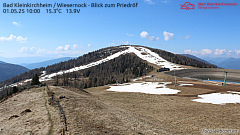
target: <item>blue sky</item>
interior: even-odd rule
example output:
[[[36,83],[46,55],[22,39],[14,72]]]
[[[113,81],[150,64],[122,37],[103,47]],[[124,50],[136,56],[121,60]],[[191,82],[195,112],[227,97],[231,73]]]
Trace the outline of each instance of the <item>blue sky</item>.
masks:
[[[96,0],[87,1],[77,0],[67,0],[69,1],[59,0],[52,1],[46,0],[32,0],[32,4],[38,2],[45,3],[63,2],[66,3],[81,3],[85,2],[89,4],[93,2],[112,3],[130,3],[138,2],[138,8],[81,8],[80,14],[69,14],[65,13],[59,14],[47,14],[45,8],[41,8],[41,14],[3,14],[3,3],[19,2],[22,3],[26,0],[1,0],[0,5],[0,57],[30,57],[35,56],[52,58],[65,57],[76,57],[91,51],[105,47],[126,44],[137,44],[165,50],[176,53],[189,53],[201,57],[240,57],[240,2],[237,0],[215,0],[214,2],[233,2],[239,4],[236,6],[222,6],[218,9],[200,9],[182,10],[180,5],[188,1],[183,0],[107,0],[100,1]],[[212,0],[187,0],[197,7],[199,2],[213,2]]]

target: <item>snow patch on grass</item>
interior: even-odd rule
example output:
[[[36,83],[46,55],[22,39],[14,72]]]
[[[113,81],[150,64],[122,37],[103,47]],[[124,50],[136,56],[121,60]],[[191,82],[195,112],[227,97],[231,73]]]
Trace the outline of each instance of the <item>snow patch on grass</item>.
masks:
[[[180,84],[177,86],[193,86],[195,84]]]
[[[132,83],[127,85],[123,84],[125,85],[115,86],[110,86],[110,88],[106,90],[108,90],[108,91],[125,92],[137,92],[151,94],[176,94],[181,91],[173,89],[167,88],[167,86],[165,85],[172,83],[170,82],[165,82],[161,84],[154,82],[146,82],[144,83]]]
[[[212,94],[199,95],[197,96],[201,98],[197,99],[193,99],[192,101],[194,101],[204,103],[218,104],[223,105],[229,103],[240,103],[240,95],[236,94],[228,94],[214,93],[210,93]]]
[[[232,91],[227,91],[227,92],[235,94],[240,94],[240,92]]]

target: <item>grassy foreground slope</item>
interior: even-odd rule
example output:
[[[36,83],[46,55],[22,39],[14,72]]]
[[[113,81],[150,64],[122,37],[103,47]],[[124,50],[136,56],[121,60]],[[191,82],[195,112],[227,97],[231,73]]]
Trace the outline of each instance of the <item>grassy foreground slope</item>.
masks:
[[[174,83],[167,85],[167,87],[182,91],[175,95],[158,95],[139,93],[119,92],[107,91],[110,85],[89,88],[84,91],[68,87],[49,86],[50,90],[55,93],[54,96],[59,99],[66,116],[68,125],[68,130],[65,134],[81,134],[85,135],[92,134],[119,134],[123,135],[136,134],[177,134],[181,135],[192,134],[202,134],[202,129],[235,129],[239,130],[240,124],[238,120],[240,117],[239,113],[240,109],[239,104],[233,104],[219,105],[206,103],[202,103],[191,101],[192,99],[196,99],[197,95],[216,92],[226,93],[228,91],[236,91],[240,92],[239,85],[235,84],[230,84],[224,87],[216,82],[206,82],[177,78],[177,83],[186,83],[195,84],[192,86],[178,86],[174,87]],[[55,108],[46,104],[46,95],[43,88],[35,88],[23,92],[6,100],[0,104],[0,133],[5,134],[14,134],[30,132],[36,134],[47,134],[51,132],[54,134],[60,134],[62,127],[58,108]],[[155,74],[155,77],[146,78],[145,81],[161,80],[163,82],[174,82],[174,77],[160,73],[153,72],[147,75]],[[21,115],[25,109],[31,109],[32,112]],[[49,122],[49,114],[51,114],[51,120]],[[16,114],[20,117],[11,117]],[[51,121],[54,124],[51,127]],[[144,82],[140,80],[139,82]]]
[[[29,90],[26,90],[20,93],[18,93],[1,102],[0,103],[0,134],[3,135],[36,134],[41,134],[41,135],[53,133],[54,131],[54,134],[60,134],[59,130],[64,126],[61,125],[58,108],[49,105],[49,98],[44,87],[41,88],[33,88]]]

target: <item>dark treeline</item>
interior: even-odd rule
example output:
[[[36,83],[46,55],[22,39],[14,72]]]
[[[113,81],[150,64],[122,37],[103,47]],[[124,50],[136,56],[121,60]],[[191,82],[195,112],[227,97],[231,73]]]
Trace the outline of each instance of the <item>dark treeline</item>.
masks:
[[[6,80],[2,82],[0,82],[0,87],[4,87],[3,86],[12,84],[20,81],[32,78],[36,73],[39,77],[42,73],[40,73],[46,69],[42,67],[43,68],[39,68],[31,70],[28,72],[26,72],[18,76],[16,76],[10,79]]]
[[[207,63],[194,59],[181,55],[177,54],[173,54],[173,53],[158,49],[151,48],[147,47],[147,48],[156,53],[160,55],[159,56],[170,62],[178,64],[183,65],[191,66],[201,68],[217,68],[217,66],[209,63]]]
[[[14,87],[2,88],[0,91],[0,101],[3,99],[8,97],[15,93],[17,93],[19,91],[17,87],[15,85]]]
[[[52,66],[47,66],[46,69],[47,73],[53,73],[62,70],[66,70],[74,67],[75,66],[80,66],[84,64],[85,65],[95,61],[97,61],[101,59],[123,50],[127,49],[128,48],[111,47],[107,47],[109,48],[105,48],[95,51],[87,53],[89,54],[84,54],[84,55],[77,58],[78,59],[73,59],[63,62],[51,65]]]
[[[85,88],[101,86],[108,84],[120,83],[124,83],[129,81],[131,79],[136,77],[146,75],[144,74],[148,73],[153,70],[153,67],[144,62],[138,57],[136,55],[130,54],[126,54],[102,64],[84,70],[63,75],[55,78],[56,85],[69,86],[80,88]]]
[[[93,62],[111,55],[117,52],[122,51],[128,48],[123,47],[123,48],[116,47],[107,47],[109,48],[104,48],[96,51],[90,52],[89,53],[79,57],[75,59],[67,60],[69,61],[62,62],[45,67],[39,68],[34,69],[17,76],[14,77],[10,79],[0,82],[0,87],[2,87],[6,85],[8,85],[24,80],[32,78],[36,73],[39,77],[42,73],[42,71],[47,71],[47,75],[48,74],[60,71],[61,70],[66,70],[74,67],[75,66],[79,66],[87,64]]]
[[[22,85],[10,87],[9,86],[5,86],[0,89],[0,101],[3,99],[7,99],[9,97],[13,94],[18,93],[16,92],[20,92],[26,89],[29,89],[30,87],[29,83],[25,84],[23,87]],[[39,81],[38,75],[36,73],[31,82],[32,83],[30,84],[36,86],[34,87],[39,86],[40,82]],[[43,84],[42,86],[44,86]],[[30,86],[32,87],[34,86]]]

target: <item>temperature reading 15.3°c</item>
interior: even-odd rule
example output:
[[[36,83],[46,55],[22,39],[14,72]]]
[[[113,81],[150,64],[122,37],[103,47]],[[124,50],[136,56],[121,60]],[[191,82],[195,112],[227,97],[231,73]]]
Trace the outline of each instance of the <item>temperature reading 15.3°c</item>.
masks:
[[[62,13],[62,10],[61,12],[62,9],[46,9],[47,13]]]
[[[67,13],[80,13],[80,9],[66,9]]]

